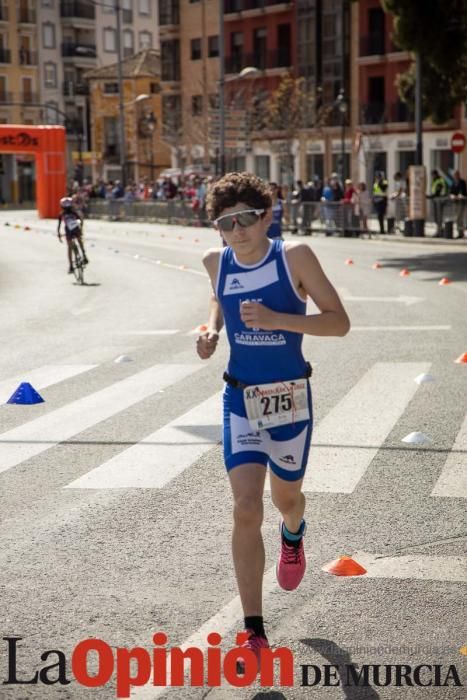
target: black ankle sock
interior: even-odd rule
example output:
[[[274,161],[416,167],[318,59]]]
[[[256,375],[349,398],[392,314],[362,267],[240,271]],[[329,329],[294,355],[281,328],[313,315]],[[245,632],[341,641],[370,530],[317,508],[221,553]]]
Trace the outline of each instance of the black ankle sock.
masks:
[[[263,620],[263,616],[252,616],[244,618],[245,629],[251,629],[256,635],[266,637],[265,633]]]
[[[286,536],[285,531],[285,525],[283,525],[282,533],[282,537],[285,542],[289,547],[293,547],[298,548],[302,539],[304,530],[304,522],[302,519],[299,529],[296,533],[290,533],[290,534],[298,537],[300,535],[299,539],[290,539]]]

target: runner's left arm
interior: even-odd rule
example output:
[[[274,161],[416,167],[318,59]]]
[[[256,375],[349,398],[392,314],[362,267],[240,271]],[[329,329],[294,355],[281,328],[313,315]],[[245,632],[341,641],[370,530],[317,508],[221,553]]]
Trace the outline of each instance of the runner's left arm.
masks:
[[[258,327],[265,330],[279,330],[321,336],[345,336],[350,329],[350,321],[335,289],[324,273],[318,260],[309,247],[304,244],[297,244],[287,248],[287,258],[292,275],[297,288],[312,299],[321,313],[305,315],[280,313],[255,302],[246,302],[241,305],[241,316],[242,320],[248,328]]]

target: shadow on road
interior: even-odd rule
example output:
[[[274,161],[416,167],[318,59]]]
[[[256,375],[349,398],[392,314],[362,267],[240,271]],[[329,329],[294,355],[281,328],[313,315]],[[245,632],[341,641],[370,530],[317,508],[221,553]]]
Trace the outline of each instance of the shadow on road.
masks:
[[[75,286],[92,287],[96,287],[101,286],[101,283],[90,283],[84,282],[81,284],[74,282],[73,285]]]
[[[326,659],[328,663],[336,667],[339,678],[341,683],[340,687],[344,695],[347,700],[377,700],[380,696],[372,687],[366,686],[346,685],[348,673],[347,668],[352,667],[357,677],[359,672],[358,665],[352,663],[350,654],[331,640],[320,638],[313,638],[309,639],[301,639],[300,641],[313,649]],[[313,674],[310,672],[310,681],[313,681]],[[333,684],[337,681],[334,679]]]
[[[381,264],[387,268],[394,268],[399,270],[406,267],[411,271],[420,271],[439,275],[440,277],[447,276],[453,281],[467,281],[467,252],[444,252],[418,255],[415,257],[404,257],[380,258]]]

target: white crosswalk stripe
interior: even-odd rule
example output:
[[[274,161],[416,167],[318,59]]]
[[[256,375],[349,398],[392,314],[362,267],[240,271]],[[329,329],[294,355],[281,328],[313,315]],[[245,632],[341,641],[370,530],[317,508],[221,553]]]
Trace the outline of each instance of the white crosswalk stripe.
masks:
[[[98,366],[94,364],[70,364],[68,365],[45,365],[1,381],[0,384],[0,403],[2,404],[8,401],[21,382],[28,382],[38,391],[88,371]]]
[[[191,465],[208,450],[221,440],[221,393],[218,393],[192,409],[131,447],[69,484],[66,488],[125,488],[129,487],[148,488],[161,488]]]
[[[453,446],[431,495],[441,497],[467,498],[467,415],[466,415]]]
[[[315,427],[303,489],[307,492],[352,493],[419,388],[412,378],[430,370],[430,362],[413,363],[378,363],[372,366],[347,394]],[[203,401],[144,439],[66,485],[69,489],[162,488],[174,478],[190,468],[200,457],[222,441],[221,421],[222,413],[221,392]],[[37,418],[0,435],[0,473],[113,416],[202,368],[201,364],[184,365],[157,365]],[[466,417],[431,495],[435,497],[467,497],[466,453],[467,449],[467,421]],[[30,381],[38,390],[88,371],[98,365],[46,365],[0,383],[0,390],[9,397],[20,380]],[[266,490],[270,488],[267,479]]]
[[[23,425],[0,435],[0,473],[5,471],[67,439],[122,411],[178,381],[201,369],[202,364],[168,364],[166,365],[156,365],[105,388],[48,413]]]
[[[377,363],[368,371],[331,412],[321,420],[313,434],[308,465],[303,484],[303,491],[318,492],[351,493],[356,486],[419,387],[412,379],[418,374],[429,370],[431,363]]]

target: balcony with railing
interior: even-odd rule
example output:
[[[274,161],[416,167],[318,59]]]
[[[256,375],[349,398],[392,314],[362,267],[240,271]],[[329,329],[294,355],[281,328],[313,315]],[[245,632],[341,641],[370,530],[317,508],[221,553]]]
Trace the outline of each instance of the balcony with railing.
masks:
[[[226,57],[226,61],[225,66],[226,72],[231,74],[238,73],[245,67],[250,66],[263,70],[268,70],[287,67],[291,66],[291,51],[288,45],[277,49],[262,51],[258,51],[247,54],[236,54]]]
[[[386,40],[385,34],[381,32],[382,33],[375,33],[360,37],[360,56],[365,56],[384,55],[386,52]]]
[[[0,63],[2,63],[6,64],[11,63],[11,50],[2,48],[0,48]]]
[[[400,101],[393,103],[371,102],[361,105],[360,116],[360,123],[368,125],[377,125],[395,123],[405,123],[414,121],[414,116],[413,112],[407,104]]]
[[[63,42],[62,45],[62,57],[68,57],[91,58],[91,59],[96,58],[97,52],[96,45],[82,42],[78,43],[74,42]]]
[[[9,19],[9,12],[8,7],[4,5],[0,5],[0,21],[8,21]]]
[[[239,12],[253,10],[264,10],[275,5],[291,4],[290,0],[224,0],[224,10],[225,14],[237,13]]]
[[[386,104],[383,102],[368,102],[370,103],[360,105],[360,124],[373,125],[382,124],[387,121],[387,115]]]
[[[37,65],[37,52],[29,49],[20,48],[18,52],[20,65],[27,65],[32,66]]]
[[[18,10],[18,22],[26,24],[36,24],[36,13],[35,9],[30,8],[26,7],[19,7]]]
[[[0,104],[5,104],[13,102],[13,96],[12,92],[1,90],[0,91]]]
[[[63,18],[73,18],[95,20],[95,7],[92,3],[81,0],[63,0],[60,4],[60,16]]]
[[[178,25],[180,22],[179,2],[173,2],[167,3],[159,2],[159,26]]]
[[[40,98],[39,93],[27,91],[28,92],[23,92],[19,94],[21,105],[36,105],[40,102]]]
[[[393,122],[414,122],[414,113],[408,104],[401,101],[399,101],[389,105],[387,111],[388,121]]]
[[[63,96],[67,97],[71,97],[77,95],[89,95],[89,87],[88,83],[69,80],[63,82],[62,86],[62,90]]]

